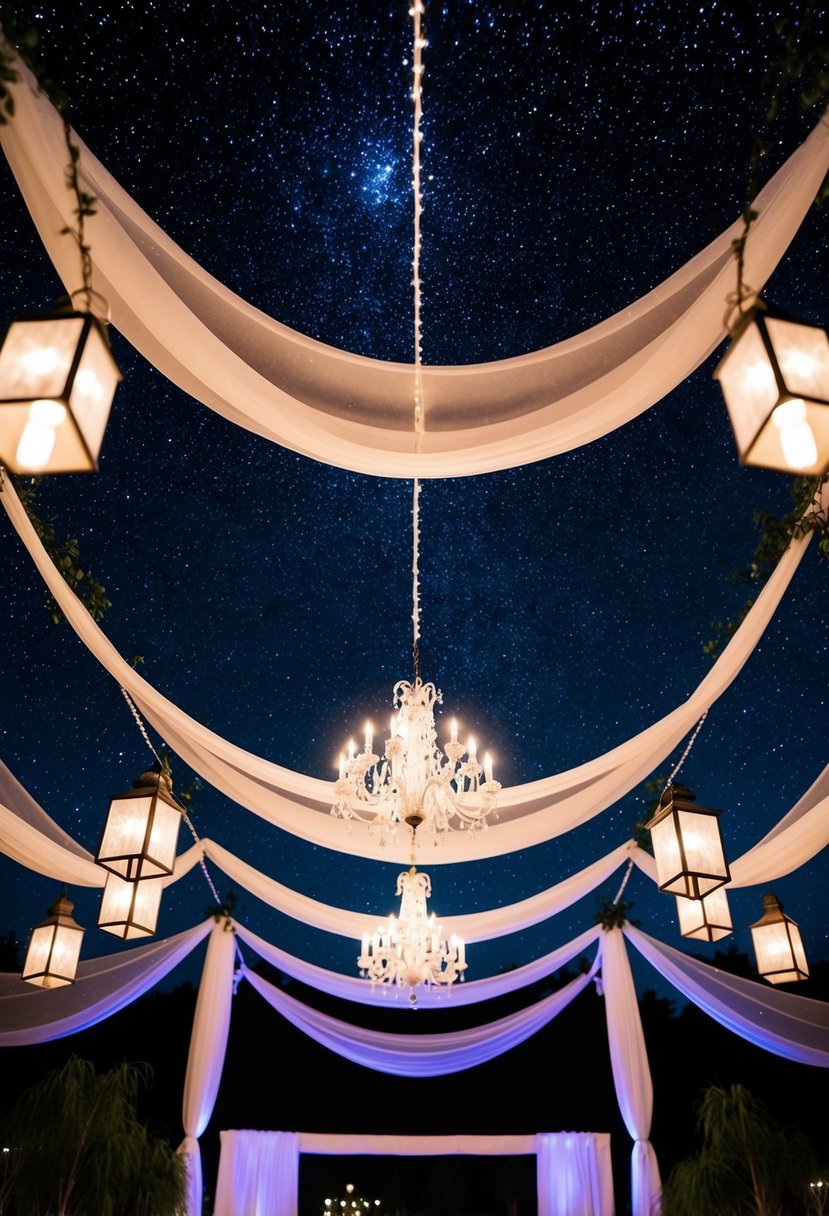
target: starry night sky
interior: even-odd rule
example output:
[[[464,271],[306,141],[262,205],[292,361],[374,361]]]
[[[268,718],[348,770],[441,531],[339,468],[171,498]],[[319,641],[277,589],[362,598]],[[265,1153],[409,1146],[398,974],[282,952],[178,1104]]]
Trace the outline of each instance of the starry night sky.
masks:
[[[457,3],[427,7],[424,97],[424,362],[460,364],[511,356],[551,344],[607,317],[657,284],[735,220],[745,202],[751,132],[762,126],[778,6],[676,3]],[[42,56],[70,96],[72,123],[109,170],[176,242],[232,289],[282,322],[335,346],[384,359],[412,359],[410,27],[406,4],[132,3],[18,4],[19,17],[38,26]],[[82,560],[114,601],[103,627],[124,656],[144,655],[143,675],[189,713],[243,747],[300,771],[327,778],[344,739],[387,714],[393,683],[410,674],[410,483],[365,477],[320,465],[241,431],[173,388],[115,333],[112,344],[123,372],[97,476],[73,476],[44,483],[40,508],[81,543]],[[423,673],[496,758],[496,776],[509,785],[569,768],[622,742],[686,699],[710,667],[702,652],[713,618],[731,615],[745,598],[728,577],[751,558],[755,509],[788,510],[788,478],[739,466],[711,358],[679,390],[636,421],[585,449],[500,474],[424,484],[422,495]],[[115,684],[65,625],[50,621],[40,580],[8,524],[1,520],[0,756],[63,827],[94,850],[109,795],[127,789],[150,758]],[[787,811],[826,765],[828,644],[824,620],[828,568],[810,551],[765,638],[730,691],[715,704],[682,775],[704,804],[721,808],[729,854],[736,858]],[[285,835],[205,786],[193,806],[197,829],[301,892],[342,907],[391,911],[397,866],[343,859]],[[433,908],[443,916],[526,898],[623,842],[646,809],[639,790],[582,828],[519,856],[433,869]],[[0,253],[7,316],[48,310],[62,289],[4,164]],[[813,209],[766,293],[780,304],[813,321],[827,320],[827,212]],[[604,891],[532,931],[469,949],[470,980],[531,959],[588,926]],[[309,960],[354,974],[356,944],[296,924],[241,892],[239,915],[256,931]],[[774,886],[803,930],[811,957],[829,958],[824,860]],[[0,927],[24,938],[56,894],[55,884],[0,859]],[[200,920],[211,897],[198,869],[164,896],[159,932],[166,935]],[[673,903],[635,873],[627,890],[645,930],[680,945]],[[770,131],[764,181],[817,121],[790,106]],[[94,930],[98,896],[75,891],[89,955],[117,949],[115,939]],[[760,890],[732,895],[737,947],[749,949],[747,923],[760,915]],[[176,783],[193,776],[173,758]]]

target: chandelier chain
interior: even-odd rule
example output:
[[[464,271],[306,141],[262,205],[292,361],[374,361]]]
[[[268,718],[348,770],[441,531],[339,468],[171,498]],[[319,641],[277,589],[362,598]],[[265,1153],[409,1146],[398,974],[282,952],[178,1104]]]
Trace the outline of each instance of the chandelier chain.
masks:
[[[679,760],[670,774],[663,790],[663,794],[670,788],[688,756],[700,732],[708,714],[708,708],[702,714]]]
[[[413,0],[411,9],[413,42],[412,97],[414,108],[412,139],[413,246],[412,271],[414,339],[414,418],[415,450],[419,452],[421,437],[424,430],[424,413],[422,367],[422,302],[421,265],[422,243],[422,200],[421,176],[423,49],[427,44],[422,27],[422,20],[425,9],[422,0]],[[419,500],[420,494],[419,479],[415,478],[413,484],[412,527],[413,565],[413,603],[412,614],[413,636],[413,677],[416,685],[421,679],[419,556],[420,534]]]

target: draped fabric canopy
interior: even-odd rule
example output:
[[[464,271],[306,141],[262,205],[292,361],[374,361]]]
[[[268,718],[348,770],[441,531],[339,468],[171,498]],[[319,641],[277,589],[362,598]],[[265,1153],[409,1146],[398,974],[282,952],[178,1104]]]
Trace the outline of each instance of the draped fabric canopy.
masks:
[[[382,833],[370,833],[366,824],[331,817],[333,784],[289,770],[243,750],[196,721],[156,690],[119,654],[65,582],[47,554],[12,486],[5,486],[0,501],[48,587],[75,632],[111,675],[130,693],[141,711],[185,762],[228,797],[286,831],[336,851],[385,860],[408,862],[408,843],[404,836],[384,842]],[[632,738],[574,769],[500,792],[498,823],[475,835],[474,856],[479,858],[499,856],[555,838],[601,813],[651,773],[734,680],[767,627],[807,548],[811,532],[791,542],[742,624],[696,690],[673,711]],[[455,832],[433,854],[431,865],[471,860],[469,833]]]
[[[114,324],[148,360],[188,394],[248,430],[327,464],[385,477],[450,477],[482,473],[534,462],[592,441],[634,418],[680,384],[724,338],[724,300],[735,284],[731,243],[742,232],[739,220],[652,292],[594,328],[539,352],[487,364],[423,369],[426,432],[416,446],[413,431],[414,372],[411,366],[360,357],[319,343],[276,322],[231,293],[177,247],[114,180],[79,140],[81,186],[98,200],[87,230],[94,264],[93,284],[111,306]],[[75,246],[62,232],[73,220],[64,178],[65,146],[61,119],[20,64],[21,81],[14,87],[15,121],[0,127],[0,141],[42,240],[68,290],[78,288]],[[829,123],[823,121],[769,182],[754,204],[759,213],[746,253],[746,279],[759,291],[791,242],[829,167]]]

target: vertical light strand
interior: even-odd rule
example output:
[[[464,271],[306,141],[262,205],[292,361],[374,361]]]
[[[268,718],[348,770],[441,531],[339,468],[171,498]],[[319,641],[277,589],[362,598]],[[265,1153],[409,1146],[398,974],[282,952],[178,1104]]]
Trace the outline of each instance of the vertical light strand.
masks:
[[[422,238],[421,223],[422,210],[421,171],[423,51],[427,43],[422,30],[422,19],[425,9],[422,0],[413,0],[409,13],[412,19],[413,37],[412,99],[414,107],[412,151],[413,235],[412,273],[414,333],[414,417],[415,451],[419,451],[421,438],[424,430],[424,413],[422,367],[422,324],[421,263]],[[413,674],[415,683],[420,682],[420,618],[419,551],[420,534],[419,505],[420,488],[419,479],[415,478],[413,484],[412,524],[413,528],[413,608],[412,612],[413,634]]]

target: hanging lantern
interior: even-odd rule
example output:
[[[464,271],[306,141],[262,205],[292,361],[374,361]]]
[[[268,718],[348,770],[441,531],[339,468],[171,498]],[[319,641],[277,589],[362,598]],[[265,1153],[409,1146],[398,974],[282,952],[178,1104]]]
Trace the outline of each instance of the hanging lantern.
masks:
[[[39,474],[95,471],[112,402],[121,374],[113,358],[104,326],[92,312],[71,310],[33,319],[20,319],[11,323],[0,348],[0,462],[16,474]]]
[[[829,472],[829,336],[824,328],[795,320],[760,303],[743,314],[734,330],[731,344],[714,373],[722,389],[742,464],[813,476]]]
[[[155,933],[164,883],[158,879],[149,879],[141,881],[128,881],[111,872],[107,877],[102,897],[98,920],[99,928],[125,940],[148,936]]]
[[[809,972],[799,926],[784,913],[782,905],[775,895],[770,893],[763,896],[763,916],[750,927],[759,975],[774,984],[799,981],[808,978]]]
[[[83,938],[85,930],[71,917],[75,905],[63,894],[49,907],[47,918],[33,929],[21,978],[26,982],[45,988],[55,988],[74,983]]]
[[[173,874],[177,844],[183,808],[174,798],[170,778],[158,764],[139,777],[129,792],[111,798],[101,842],[95,859],[97,864],[131,882]]]
[[[711,942],[719,940],[732,932],[733,926],[725,885],[717,888],[701,899],[677,898],[677,911],[681,936]]]
[[[730,873],[725,856],[719,822],[719,811],[695,805],[693,792],[681,785],[675,784],[665,789],[656,813],[646,825],[651,833],[659,890],[697,901],[730,880]]]

